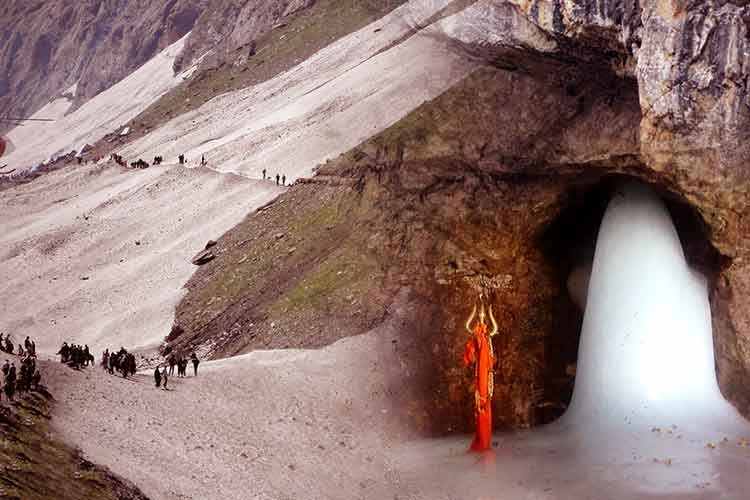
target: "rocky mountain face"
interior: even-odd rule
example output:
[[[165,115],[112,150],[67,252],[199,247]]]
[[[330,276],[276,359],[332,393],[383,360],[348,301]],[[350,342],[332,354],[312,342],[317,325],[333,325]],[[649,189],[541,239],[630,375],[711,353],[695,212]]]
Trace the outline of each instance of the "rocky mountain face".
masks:
[[[161,50],[193,30],[184,52],[177,62],[178,69],[189,66],[194,60],[212,50],[211,62],[246,58],[252,49],[253,40],[288,16],[313,4],[315,0],[159,0],[155,1],[133,0],[69,2],[65,0],[10,0],[0,5],[0,109],[10,115],[28,115],[77,84],[74,103],[80,104],[125,77]]]
[[[747,163],[750,77],[749,6],[739,1],[579,0],[491,1],[475,2],[475,22],[452,27],[458,48],[488,64],[461,84],[336,161],[321,167],[314,188],[302,183],[262,213],[253,215],[217,243],[216,259],[202,267],[188,285],[189,293],[178,308],[174,348],[205,346],[217,357],[258,347],[308,346],[295,325],[323,333],[323,342],[369,329],[381,318],[400,317],[398,327],[390,331],[403,363],[392,369],[394,406],[415,429],[440,434],[471,428],[469,381],[459,358],[467,335],[462,325],[477,296],[477,282],[492,280],[491,301],[498,306],[501,337],[495,345],[502,357],[493,416],[500,427],[523,427],[547,421],[565,408],[574,373],[580,315],[564,288],[571,269],[590,256],[598,224],[614,184],[633,177],[652,185],[667,201],[690,262],[710,278],[717,371],[722,392],[746,415],[750,415],[750,290]],[[306,255],[297,277],[265,288],[255,280],[239,280],[236,273],[255,262],[285,276]],[[320,313],[321,303],[327,311],[351,310],[353,328],[335,328],[344,319]],[[269,217],[285,229],[280,237],[261,231]],[[325,231],[337,235],[335,248],[326,244]],[[308,205],[303,216],[283,207]]]

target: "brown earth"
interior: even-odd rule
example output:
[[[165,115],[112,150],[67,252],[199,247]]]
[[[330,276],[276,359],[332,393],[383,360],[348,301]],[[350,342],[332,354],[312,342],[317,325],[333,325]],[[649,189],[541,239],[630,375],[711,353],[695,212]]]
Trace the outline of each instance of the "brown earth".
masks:
[[[46,500],[52,498],[62,500],[148,500],[145,496],[130,483],[119,478],[106,469],[91,463],[78,452],[63,443],[60,435],[51,430],[51,415],[55,400],[47,390],[43,388],[38,392],[17,394],[15,402],[3,401],[0,405],[0,461],[0,497],[17,500]],[[49,366],[47,362],[40,362],[40,368],[45,372]]]

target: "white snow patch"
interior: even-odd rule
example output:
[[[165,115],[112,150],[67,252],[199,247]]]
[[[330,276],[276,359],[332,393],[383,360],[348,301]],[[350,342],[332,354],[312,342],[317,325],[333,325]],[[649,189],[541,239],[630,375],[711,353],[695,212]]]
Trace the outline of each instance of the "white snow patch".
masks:
[[[17,148],[4,161],[20,169],[28,168],[48,158],[69,152],[79,144],[92,144],[135,117],[165,93],[178,84],[195,70],[194,66],[175,76],[172,68],[174,60],[184,46],[189,33],[151,59],[127,77],[93,98],[75,111],[66,115],[71,103],[67,98],[57,99],[37,112],[34,117],[55,119],[54,122],[31,122],[15,128],[7,134]]]
[[[260,178],[262,169],[285,174],[289,182],[311,174],[315,166],[352,148],[391,125],[424,102],[432,99],[466,77],[477,65],[449,48],[449,38],[443,35],[443,22],[459,23],[477,16],[476,7],[471,7],[447,20],[432,25],[401,43],[394,44],[413,32],[413,28],[451,2],[420,0],[409,2],[384,18],[330,45],[295,67],[262,84],[216,97],[195,111],[182,115],[125,148],[121,153],[128,158],[161,156],[169,159],[183,153],[193,159],[205,155],[212,169]]]
[[[65,95],[69,95],[74,98],[77,97],[78,82],[76,82],[63,93]]]
[[[242,220],[246,214],[279,194],[283,190],[268,182],[253,181],[234,175],[224,175],[202,168],[186,169],[174,164],[140,170],[125,170],[118,167],[88,164],[47,174],[31,183],[4,192],[0,200],[0,211],[4,216],[0,226],[0,301],[3,305],[0,330],[21,338],[29,335],[36,339],[40,352],[55,352],[63,340],[85,343],[95,349],[124,345],[129,347],[158,345],[169,332],[174,315],[174,309],[184,292],[182,287],[196,269],[189,259],[211,239],[215,239]]]

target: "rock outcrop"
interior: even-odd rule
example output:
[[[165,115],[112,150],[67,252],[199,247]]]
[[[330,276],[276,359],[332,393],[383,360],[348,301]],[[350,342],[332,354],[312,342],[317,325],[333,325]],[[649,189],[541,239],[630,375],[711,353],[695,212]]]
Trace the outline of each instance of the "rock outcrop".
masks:
[[[84,2],[12,0],[4,3],[0,11],[0,107],[12,115],[25,115],[33,112],[53,98],[68,93],[79,104],[102,91],[129,74],[160,51],[180,38],[192,29],[195,21],[208,2],[204,0],[161,0],[154,2],[119,1],[115,2]]]
[[[150,2],[127,0],[112,2],[93,1],[85,2],[8,0],[0,8],[0,108],[12,115],[28,115],[57,96],[68,94],[79,105],[124,78],[163,49],[192,30],[184,52],[175,63],[175,70],[188,67],[198,58],[210,52],[206,65],[245,60],[250,54],[254,40],[273,27],[283,18],[312,5],[315,0],[226,0],[219,2],[204,0],[161,0]]]

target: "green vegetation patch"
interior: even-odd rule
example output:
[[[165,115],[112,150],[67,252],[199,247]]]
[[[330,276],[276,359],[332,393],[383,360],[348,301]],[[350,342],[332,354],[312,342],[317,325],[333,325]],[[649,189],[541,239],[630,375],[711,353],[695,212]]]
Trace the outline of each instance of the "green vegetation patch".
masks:
[[[120,480],[107,471],[81,458],[77,452],[51,437],[49,428],[51,396],[45,392],[34,392],[17,397],[17,401],[9,404],[5,398],[0,405],[0,498],[24,500],[148,500],[136,488]]]

